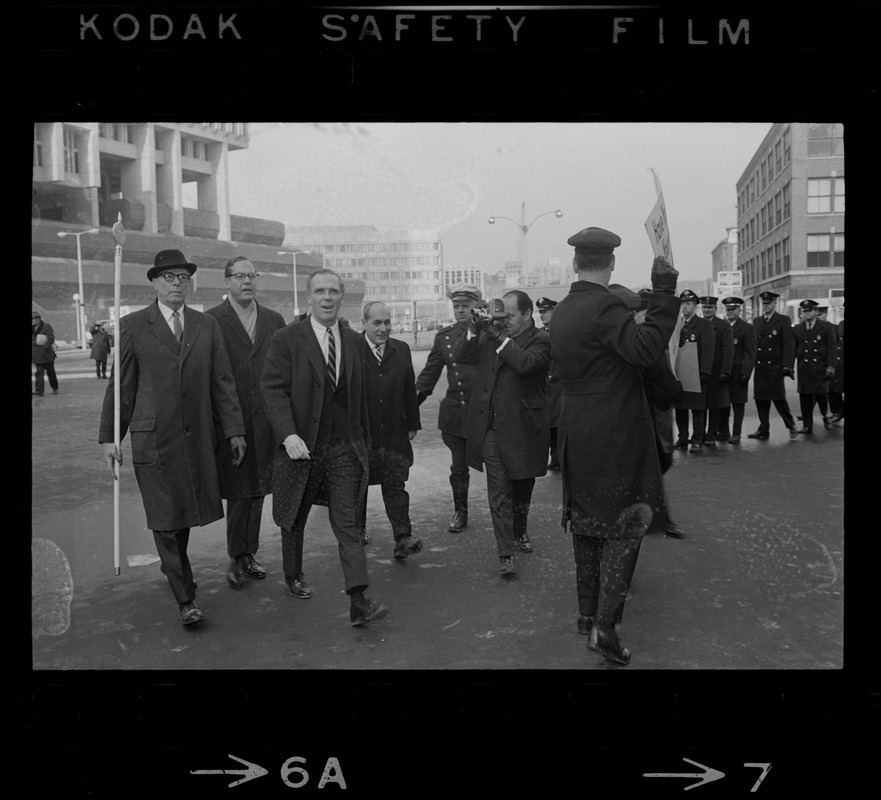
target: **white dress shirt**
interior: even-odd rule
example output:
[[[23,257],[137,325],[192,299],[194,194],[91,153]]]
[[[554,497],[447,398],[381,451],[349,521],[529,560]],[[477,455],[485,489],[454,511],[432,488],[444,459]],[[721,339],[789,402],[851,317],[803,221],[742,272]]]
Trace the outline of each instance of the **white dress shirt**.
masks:
[[[310,316],[309,319],[322,351],[323,356],[326,364],[328,359],[328,337],[327,332],[329,329],[333,331],[336,345],[336,377],[338,383],[339,377],[342,373],[342,350],[339,321],[337,319],[332,326],[325,326],[316,321],[314,317]]]
[[[158,306],[164,317],[171,331],[174,335],[174,321],[172,317],[175,310],[160,302],[158,302]],[[181,331],[183,331],[185,326],[184,319],[184,312],[185,304],[178,308]]]

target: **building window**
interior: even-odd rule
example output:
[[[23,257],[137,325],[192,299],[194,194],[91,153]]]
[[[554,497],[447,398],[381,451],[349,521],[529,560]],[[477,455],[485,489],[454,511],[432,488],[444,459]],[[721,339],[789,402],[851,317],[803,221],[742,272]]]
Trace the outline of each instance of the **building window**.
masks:
[[[775,226],[781,224],[782,220],[782,211],[781,192],[778,192],[775,196],[774,200],[775,218]]]
[[[783,133],[783,156],[784,164],[790,163],[791,159],[790,128],[786,128]]]
[[[761,235],[764,236],[767,234],[767,226],[768,210],[767,206],[763,206],[761,210]]]
[[[837,213],[844,213],[845,209],[845,180],[843,176],[834,178],[833,201],[833,211]]]
[[[778,276],[781,272],[781,247],[780,243],[774,244],[774,274]]]
[[[839,123],[832,124],[826,123],[808,124],[808,157],[822,157],[844,155],[843,125]]]
[[[790,189],[790,184],[788,183],[782,188],[783,200],[783,219],[789,219],[791,212]]]
[[[40,131],[36,125],[34,128],[34,142],[33,165],[37,167],[43,167],[43,145],[40,136]]]
[[[782,242],[783,258],[783,271],[787,273],[790,269],[790,242],[789,237],[785,237]]]
[[[828,234],[812,234],[807,236],[807,267],[818,267],[822,268],[829,267],[833,263],[832,237]],[[842,249],[843,247],[843,234],[842,236]]]
[[[824,178],[820,179],[808,179],[807,204],[807,213],[831,213],[831,207],[832,182],[830,178]]]
[[[65,127],[63,135],[64,157],[65,172],[79,175],[80,170],[80,165],[78,145],[78,138],[76,132],[71,128]]]
[[[835,234],[834,239],[833,266],[838,267],[844,267],[845,236],[842,232],[841,234]]]
[[[767,186],[768,176],[767,165],[764,160],[761,165],[761,188],[764,192]]]
[[[775,155],[776,169],[778,173],[782,168],[782,144],[779,140],[775,146]]]

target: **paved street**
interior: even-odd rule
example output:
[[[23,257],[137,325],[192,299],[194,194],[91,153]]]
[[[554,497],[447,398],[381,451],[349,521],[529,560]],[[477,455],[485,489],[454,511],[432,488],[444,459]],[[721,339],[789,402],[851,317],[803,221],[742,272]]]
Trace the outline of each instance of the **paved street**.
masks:
[[[371,487],[368,508],[369,553],[373,595],[390,607],[388,618],[363,628],[350,627],[336,545],[324,508],[314,508],[306,531],[305,572],[316,593],[308,602],[288,597],[284,587],[279,536],[267,500],[258,558],[270,575],[235,592],[227,584],[224,521],[192,531],[189,548],[206,623],[183,630],[165,577],[161,574],[129,457],[121,473],[121,575],[113,571],[113,486],[95,437],[106,382],[94,379],[93,362],[78,353],[65,353],[57,360],[61,393],[33,399],[33,537],[34,541],[33,664],[40,669],[607,669],[575,630],[576,606],[571,539],[560,529],[560,476],[554,473],[537,480],[529,522],[535,553],[518,557],[519,574],[512,581],[500,579],[483,475],[472,471],[469,527],[459,535],[445,531],[452,511],[447,452],[436,429],[439,390],[422,405],[423,430],[414,442],[416,459],[409,482],[414,532],[425,540],[425,551],[402,564],[392,560],[392,536],[377,487]],[[643,544],[621,630],[622,641],[634,652],[630,670],[709,669],[837,669],[843,664],[843,424],[794,442],[772,409],[771,438],[692,454],[679,452],[666,480],[672,515],[688,534],[682,541],[652,535]],[[756,429],[755,407],[748,405],[743,435]],[[799,413],[793,382],[787,382],[792,410]],[[414,353],[417,374],[428,353]]]

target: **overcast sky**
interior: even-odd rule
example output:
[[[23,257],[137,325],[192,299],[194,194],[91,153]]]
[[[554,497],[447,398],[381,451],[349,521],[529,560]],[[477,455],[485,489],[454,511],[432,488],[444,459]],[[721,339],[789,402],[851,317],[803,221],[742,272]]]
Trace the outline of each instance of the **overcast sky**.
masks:
[[[653,254],[644,226],[656,196],[650,169],[654,168],[663,186],[675,265],[684,278],[705,278],[711,274],[711,250],[726,237],[726,228],[736,226],[736,182],[772,124],[768,123],[511,123],[251,124],[250,148],[230,154],[230,209],[236,214],[279,220],[288,225],[370,224],[382,229],[440,229],[446,265],[474,264],[491,273],[518,259],[518,228],[504,219],[488,225],[489,216],[520,218],[521,203],[526,202],[526,224],[545,211],[562,210],[563,218],[548,215],[537,220],[527,236],[530,265],[555,257],[570,265],[573,252],[566,239],[586,226],[607,228],[622,237],[613,280],[633,287],[647,283]]]

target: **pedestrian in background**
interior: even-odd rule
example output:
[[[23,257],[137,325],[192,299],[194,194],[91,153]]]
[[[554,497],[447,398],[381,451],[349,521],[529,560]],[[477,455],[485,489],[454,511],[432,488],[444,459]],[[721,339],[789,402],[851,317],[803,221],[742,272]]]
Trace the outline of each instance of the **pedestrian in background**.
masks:
[[[43,321],[38,311],[32,311],[32,361],[35,366],[34,385],[33,395],[40,397],[44,396],[44,374],[46,375],[54,394],[58,393],[59,386],[54,365],[56,355],[54,347],[55,339],[54,330],[50,324]]]
[[[731,379],[728,385],[730,406],[721,409],[719,424],[719,441],[739,444],[741,439],[742,426],[748,394],[748,384],[756,361],[756,338],[753,325],[740,318],[744,302],[741,297],[729,297],[722,301],[731,330],[734,351],[732,360]],[[733,421],[729,428],[729,420],[733,408]]]
[[[92,341],[90,358],[95,361],[96,373],[97,380],[106,379],[107,360],[111,349],[110,337],[100,324],[96,324],[91,328]]]
[[[120,441],[131,431],[132,461],[144,505],[147,525],[152,531],[162,567],[178,605],[180,624],[189,625],[203,621],[204,615],[196,602],[196,584],[187,551],[191,527],[208,525],[224,516],[214,450],[222,449],[235,468],[241,465],[246,455],[245,428],[233,378],[219,325],[214,318],[185,305],[196,265],[187,261],[181,251],[172,249],[158,252],[146,276],[156,291],[156,300],[144,309],[126,315],[119,320]],[[111,474],[117,479],[117,465],[122,465],[122,456],[114,441],[114,380],[109,381],[105,394],[98,438]],[[216,431],[229,442],[229,450],[218,443]]]
[[[267,417],[259,382],[272,337],[275,331],[286,326],[280,313],[258,304],[256,297],[259,277],[252,262],[243,256],[236,256],[227,262],[224,269],[227,297],[221,304],[205,311],[217,320],[231,368],[242,413],[248,447],[243,462],[237,467],[233,466],[223,449],[219,449],[216,458],[222,496],[226,501],[226,531],[228,555],[227,581],[232,588],[239,589],[245,585],[246,577],[259,580],[266,578],[266,571],[256,559],[265,496],[272,492],[272,468],[276,447],[274,435]],[[219,420],[215,424],[218,441],[223,438]]]
[[[558,369],[554,363],[552,354],[552,360],[545,391],[545,406],[548,419],[550,440],[550,457],[548,469],[556,471],[560,469],[557,439],[562,394]],[[553,312],[558,302],[542,296],[535,302],[545,331],[549,336]]]
[[[680,348],[691,342],[696,344],[700,382],[700,391],[683,391],[675,405],[675,416],[678,433],[677,447],[683,449],[689,448],[691,452],[699,451],[705,440],[707,397],[707,390],[711,375],[715,348],[715,332],[711,322],[698,316],[696,312],[700,299],[692,290],[684,290],[679,297],[681,305],[682,321],[679,344]],[[689,447],[689,412],[691,412],[693,428]]]
[[[615,262],[614,250],[622,241],[615,233],[591,226],[569,238],[568,243],[576,248],[573,263],[578,278],[555,310],[551,337],[562,384],[562,406],[559,441],[563,482],[562,525],[572,533],[581,631],[590,630],[589,646],[614,664],[628,664],[632,654],[621,645],[615,625],[621,617],[643,537],[655,515],[664,507],[662,478],[641,370],[653,366],[665,352],[676,323],[680,302],[675,295],[677,272],[661,257],[654,259],[651,276],[653,290],[643,324],[637,325],[625,303],[608,289]]]
[[[391,338],[391,315],[386,304],[376,301],[365,304],[363,312],[363,333],[371,353],[366,359],[365,375],[367,403],[371,434],[369,450],[369,485],[380,485],[385,510],[392,527],[394,542],[393,558],[404,561],[409,555],[419,553],[423,545],[422,540],[413,536],[409,509],[410,499],[405,487],[413,461],[412,441],[421,427],[411,350],[405,341]],[[366,537],[367,492],[365,491],[361,507],[361,518]]]

